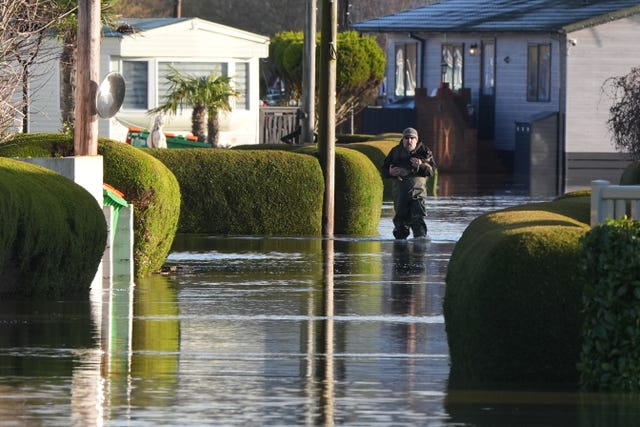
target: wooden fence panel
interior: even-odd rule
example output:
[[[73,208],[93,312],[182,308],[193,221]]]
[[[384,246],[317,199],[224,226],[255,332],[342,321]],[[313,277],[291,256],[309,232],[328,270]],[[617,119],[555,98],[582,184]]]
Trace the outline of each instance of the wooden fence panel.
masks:
[[[264,144],[274,144],[283,143],[280,138],[294,131],[296,127],[296,112],[299,107],[260,107],[260,138],[259,143]]]

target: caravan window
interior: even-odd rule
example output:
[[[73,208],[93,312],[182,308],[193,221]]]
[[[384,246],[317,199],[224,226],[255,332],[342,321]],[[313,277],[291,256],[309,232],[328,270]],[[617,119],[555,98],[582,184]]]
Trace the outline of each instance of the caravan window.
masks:
[[[534,45],[529,45],[528,50],[527,88],[527,101],[534,102],[546,102],[550,101],[551,69],[551,44],[536,44]]]
[[[188,62],[158,62],[158,88],[157,92],[158,96],[158,103],[163,104],[168,95],[170,88],[170,83],[166,78],[166,76],[171,74],[170,66],[174,68],[180,73],[185,75],[203,77],[207,76],[212,72],[218,75],[227,75],[227,64],[225,63]]]
[[[123,74],[126,84],[125,96],[123,102],[122,109],[133,109],[148,110],[148,61],[123,61],[122,68]]]
[[[416,79],[417,71],[417,43],[405,43],[396,45],[395,58],[395,89],[394,93],[396,97],[415,96]]]
[[[235,65],[235,71],[233,74],[233,79],[234,89],[240,94],[235,99],[235,108],[249,110],[250,109],[248,88],[249,88],[249,62],[237,62]]]
[[[450,89],[454,91],[463,88],[463,44],[443,44],[442,47],[441,70],[441,81],[449,84]]]
[[[194,76],[208,76],[211,72],[225,76],[229,76],[229,67],[227,63],[196,62],[157,62],[157,85],[150,85],[149,73],[150,61],[144,60],[137,61],[122,61],[122,70],[127,86],[123,108],[128,109],[147,110],[165,102],[170,89],[170,83],[165,77],[171,73],[170,66],[176,69],[182,74]],[[239,94],[237,98],[230,100],[232,105],[239,109],[249,109],[249,62],[237,62],[232,75],[232,84]],[[150,102],[154,105],[149,105],[149,93],[153,94]]]

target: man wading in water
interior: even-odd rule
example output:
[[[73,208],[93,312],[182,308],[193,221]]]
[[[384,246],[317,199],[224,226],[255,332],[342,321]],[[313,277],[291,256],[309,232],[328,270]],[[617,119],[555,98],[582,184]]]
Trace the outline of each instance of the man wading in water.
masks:
[[[393,182],[393,194],[395,214],[393,220],[394,227],[393,234],[396,239],[406,239],[412,230],[414,238],[422,238],[427,236],[426,215],[426,179],[434,175],[436,166],[432,153],[418,138],[418,132],[413,128],[408,128],[403,131],[403,137],[399,144],[392,149],[384,160],[381,170],[383,178],[395,178]]]

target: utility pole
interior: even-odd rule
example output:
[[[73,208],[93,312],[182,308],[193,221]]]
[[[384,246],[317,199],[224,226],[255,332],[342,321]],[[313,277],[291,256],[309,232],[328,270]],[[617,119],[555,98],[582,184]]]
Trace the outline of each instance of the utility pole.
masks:
[[[321,62],[319,104],[319,138],[318,145],[320,158],[325,180],[325,190],[323,212],[323,237],[333,238],[334,228],[335,194],[335,121],[336,87],[337,41],[337,0],[323,0],[322,7],[321,52],[320,58]]]
[[[74,132],[74,151],[76,156],[97,156],[98,118],[95,103],[97,89],[99,85],[99,76],[101,5],[99,0],[79,0],[78,5],[78,22],[77,39],[78,43],[77,58],[77,81],[75,97],[76,112]]]
[[[314,142],[315,120],[315,78],[316,62],[315,58],[316,42],[316,20],[317,0],[306,0],[306,21],[304,37],[304,61],[303,65],[304,69],[303,78],[303,106],[306,116],[302,123],[302,141],[309,143]]]

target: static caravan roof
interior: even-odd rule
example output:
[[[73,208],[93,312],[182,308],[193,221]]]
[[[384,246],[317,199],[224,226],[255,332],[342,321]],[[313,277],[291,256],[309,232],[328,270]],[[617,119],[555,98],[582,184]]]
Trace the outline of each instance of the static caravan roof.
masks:
[[[268,37],[235,28],[196,18],[123,18],[118,21],[116,29],[105,27],[103,31],[104,37],[122,37],[127,35],[158,30],[162,30],[170,26],[182,26],[186,29],[193,29],[197,28],[211,33],[215,33],[258,43],[268,43],[270,39]]]
[[[127,18],[119,21],[115,29],[103,28],[103,51],[114,57],[131,57],[218,58],[263,58],[268,56],[270,39],[269,37],[222,25],[209,21],[196,18],[147,18],[143,19]]]
[[[354,24],[353,28],[362,32],[525,32],[568,32],[640,13],[640,0],[634,0],[443,0],[439,2]]]

